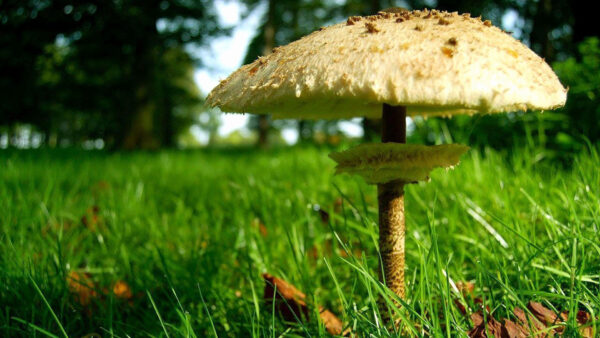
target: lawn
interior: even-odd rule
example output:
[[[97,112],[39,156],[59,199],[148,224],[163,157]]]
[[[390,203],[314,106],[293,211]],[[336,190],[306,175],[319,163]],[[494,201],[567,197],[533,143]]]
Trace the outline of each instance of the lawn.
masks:
[[[584,310],[596,319],[600,310],[600,169],[600,159],[596,148],[580,153],[569,166],[547,161],[541,152],[525,149],[504,153],[470,150],[456,169],[434,171],[431,182],[406,187],[407,303],[402,309],[399,333],[381,325],[376,304],[382,289],[378,281],[376,189],[356,177],[333,175],[334,162],[327,158],[328,149],[297,147],[268,150],[232,149],[143,153],[112,153],[85,151],[0,151],[0,336],[80,336],[95,333],[105,336],[233,336],[326,335],[325,327],[318,319],[318,304],[330,310],[358,335],[425,335],[464,336],[473,325],[468,316],[484,303],[495,318],[514,318],[513,309],[534,300],[555,311],[570,311],[564,331],[576,335],[576,310]],[[265,271],[292,283],[307,295],[311,320],[286,323],[263,297]],[[453,287],[460,281],[474,284],[473,293],[460,293]],[[458,304],[466,305],[465,315]]]

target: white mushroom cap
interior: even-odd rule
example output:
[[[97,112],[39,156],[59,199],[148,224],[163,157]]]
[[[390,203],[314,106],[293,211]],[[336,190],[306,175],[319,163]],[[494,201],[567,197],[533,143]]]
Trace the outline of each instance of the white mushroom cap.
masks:
[[[425,10],[399,13],[383,13],[367,17],[351,17],[347,22],[324,28],[288,45],[275,49],[273,53],[242,67],[213,89],[207,99],[208,105],[220,107],[223,112],[271,113],[280,118],[307,118],[330,119],[360,116],[381,117],[381,103],[406,106],[408,116],[421,115],[426,116],[506,112],[520,110],[548,110],[563,106],[566,100],[566,91],[548,64],[527,47],[500,29],[469,15]]]
[[[419,181],[428,181],[430,171],[436,168],[452,168],[459,164],[460,156],[470,148],[459,144],[447,144],[431,146],[396,143],[389,143],[370,143],[362,144],[344,151],[332,153],[328,156],[337,162],[336,174],[347,173],[361,175],[367,183],[372,184],[386,183],[394,180],[398,180],[408,184]]]

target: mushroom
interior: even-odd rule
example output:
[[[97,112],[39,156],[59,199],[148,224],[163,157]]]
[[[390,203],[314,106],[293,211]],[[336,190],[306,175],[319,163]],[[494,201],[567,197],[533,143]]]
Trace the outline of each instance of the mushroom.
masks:
[[[405,237],[404,212],[404,184],[428,180],[429,171],[436,167],[454,167],[468,147],[460,145],[423,146],[406,144],[406,116],[449,116],[453,115],[553,109],[565,105],[567,92],[547,63],[523,44],[489,22],[468,15],[426,9],[411,11],[391,11],[365,17],[351,17],[345,22],[324,28],[278,49],[273,53],[240,68],[211,91],[206,102],[226,112],[272,113],[276,118],[329,119],[357,117],[382,118],[382,143],[361,145],[343,152],[329,155],[338,163],[336,171],[362,175],[368,183],[377,184],[379,208],[379,246],[381,257],[380,279],[399,297],[404,298],[404,241]]]

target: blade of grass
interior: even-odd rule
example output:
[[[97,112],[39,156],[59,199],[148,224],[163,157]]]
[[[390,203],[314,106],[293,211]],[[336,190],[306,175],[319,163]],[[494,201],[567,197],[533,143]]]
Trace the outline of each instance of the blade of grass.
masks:
[[[37,292],[41,297],[44,303],[50,312],[53,318],[57,324],[60,330],[64,337],[68,337],[68,335],[65,330],[62,324],[58,318],[39,287],[30,274],[29,278],[31,282],[35,288]]]

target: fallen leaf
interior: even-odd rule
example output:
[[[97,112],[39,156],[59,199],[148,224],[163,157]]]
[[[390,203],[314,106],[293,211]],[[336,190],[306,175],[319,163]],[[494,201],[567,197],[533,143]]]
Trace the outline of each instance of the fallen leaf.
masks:
[[[119,280],[113,286],[113,293],[116,297],[117,298],[125,300],[129,300],[131,299],[133,295],[129,286],[125,281]]]
[[[541,303],[530,301],[527,307],[538,320],[543,323],[547,326],[551,326],[555,325],[560,324],[566,320],[566,318],[561,318],[553,311],[543,306]],[[563,327],[560,327],[554,330],[558,332],[562,331]]]
[[[530,314],[526,314],[521,308],[517,307],[513,310],[514,315],[516,316],[519,321],[519,324],[525,329],[527,333],[539,332],[545,329],[545,326],[534,316]],[[545,333],[541,333],[537,336],[541,337],[545,337],[546,335]]]
[[[462,315],[466,315],[467,314],[467,310],[465,306],[463,305],[459,299],[454,299],[454,302],[456,306],[457,306],[459,310]]]
[[[579,310],[576,316],[577,320],[577,321],[580,326],[579,330],[582,337],[587,338],[592,338],[593,336],[593,327],[591,326],[586,326],[591,320],[592,319],[591,315],[587,312]]]
[[[569,314],[565,312],[558,315],[553,311],[536,302],[529,302],[527,307],[531,313],[531,315],[518,307],[513,310],[517,322],[504,318],[502,324],[493,318],[491,314],[486,315],[488,320],[484,325],[484,318],[480,310],[470,315],[473,322],[473,328],[468,333],[468,337],[488,337],[488,333],[494,337],[509,338],[520,338],[533,336],[543,338],[557,334],[561,334],[564,330],[564,326],[559,326],[548,332],[547,327],[558,325],[565,322]],[[580,325],[579,331],[583,338],[593,337],[593,328],[585,325],[591,320],[591,316],[587,312],[579,311],[577,315],[578,324]]]
[[[275,301],[275,306],[284,320],[296,322],[303,319],[309,321],[309,309],[305,301],[306,297],[303,293],[294,286],[277,277],[264,273],[263,277],[265,281],[264,299],[270,307]],[[340,319],[329,310],[319,307],[319,315],[328,333],[333,335],[350,334],[350,330],[343,331],[343,325]]]
[[[71,271],[67,278],[67,286],[69,290],[73,295],[76,302],[82,306],[87,307],[98,295],[95,284],[93,282],[90,275],[86,273],[79,273],[75,271]]]
[[[111,293],[118,299],[125,301],[132,305],[133,294],[129,285],[124,280],[119,280],[113,284],[112,289],[101,288],[95,283],[93,281],[90,274],[86,273],[80,273],[76,271],[71,271],[66,280],[68,289],[74,297],[75,302],[76,302],[83,307],[88,315],[92,315],[92,306],[96,300],[97,301],[104,302]]]
[[[460,291],[463,296],[472,295],[474,291],[474,284],[470,282],[466,281],[457,281],[456,284],[457,289]]]
[[[502,324],[494,319],[491,315],[487,314],[487,323],[484,323],[484,317],[481,312],[476,312],[471,315],[471,319],[473,322],[474,327],[468,332],[468,336],[472,338],[481,338],[488,337],[488,333],[497,338],[502,338]]]
[[[324,310],[321,309],[320,313],[320,317],[323,322],[328,333],[335,335],[341,335],[343,328],[343,324],[341,320],[330,311],[326,309]]]
[[[290,284],[280,279],[269,274],[265,273],[263,276],[265,283],[264,298],[270,306],[274,300],[275,305],[283,319],[287,321],[297,321],[303,318],[309,319],[309,313],[308,308],[305,302],[305,294],[300,291]]]
[[[510,320],[506,319],[504,319],[504,323],[502,326],[501,336],[504,338],[504,337],[513,338],[521,338],[528,337],[529,333],[526,329]]]

